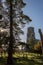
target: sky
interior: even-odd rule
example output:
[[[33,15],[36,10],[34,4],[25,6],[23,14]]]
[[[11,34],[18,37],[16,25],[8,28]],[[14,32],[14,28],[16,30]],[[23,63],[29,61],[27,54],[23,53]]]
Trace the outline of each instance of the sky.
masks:
[[[42,31],[43,33],[43,0],[24,0],[24,1],[26,4],[25,8],[23,8],[24,14],[28,15],[32,20],[32,22],[31,22],[25,26],[24,30],[23,28],[24,32],[24,35],[21,35],[21,37],[22,41],[26,42],[27,36],[27,28],[30,27],[34,27],[34,30],[36,39],[40,39],[40,36],[38,32],[39,27]]]

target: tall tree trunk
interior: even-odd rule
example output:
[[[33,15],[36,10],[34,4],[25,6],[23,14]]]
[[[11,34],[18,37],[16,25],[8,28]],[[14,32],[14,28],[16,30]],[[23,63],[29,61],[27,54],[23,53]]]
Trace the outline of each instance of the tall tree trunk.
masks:
[[[12,57],[13,51],[13,22],[12,11],[12,0],[10,0],[10,39],[8,51],[8,56],[7,61],[7,65],[13,65],[13,55]]]
[[[43,53],[43,38],[42,40],[42,55]]]
[[[43,35],[41,31],[41,29],[38,30],[39,32],[42,44],[42,55],[43,53]]]

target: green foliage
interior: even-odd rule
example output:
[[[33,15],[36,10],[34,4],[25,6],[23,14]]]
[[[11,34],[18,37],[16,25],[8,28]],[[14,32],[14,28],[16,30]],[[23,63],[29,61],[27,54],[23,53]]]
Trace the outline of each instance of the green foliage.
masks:
[[[10,29],[10,23],[12,22],[10,21],[10,13],[9,13],[10,12],[10,9],[9,8],[10,8],[10,1],[12,1],[12,21],[13,21],[12,26],[13,27],[13,33],[12,34],[15,35],[15,41],[17,39],[19,40],[20,39],[20,34],[24,34],[24,32],[22,31],[22,27],[24,27],[27,22],[30,22],[31,20],[30,17],[27,16],[28,16],[23,14],[22,8],[27,4],[23,2],[23,0],[6,0],[4,1],[4,6],[3,6],[3,3],[1,4],[3,6],[3,8],[0,6],[1,7],[1,10],[3,13],[2,13],[2,16],[3,16],[3,21],[0,23],[0,27],[2,27],[2,28]],[[9,35],[11,34],[9,32],[11,31],[8,31]],[[5,8],[4,6],[6,6]]]

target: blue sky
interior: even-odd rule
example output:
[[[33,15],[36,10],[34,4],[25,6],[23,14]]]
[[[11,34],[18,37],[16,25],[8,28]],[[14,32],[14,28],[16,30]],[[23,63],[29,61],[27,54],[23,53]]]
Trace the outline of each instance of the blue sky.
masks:
[[[26,35],[27,31],[27,27],[31,27],[29,26],[34,27],[35,35],[36,38],[39,39],[40,39],[40,36],[38,32],[39,27],[42,31],[43,33],[43,0],[24,0],[24,1],[26,4],[25,8],[23,9],[24,13],[25,14],[29,16],[32,20],[32,22],[26,25],[27,26],[23,29],[25,33],[22,37],[21,35],[22,41],[26,41],[26,37],[27,39]]]

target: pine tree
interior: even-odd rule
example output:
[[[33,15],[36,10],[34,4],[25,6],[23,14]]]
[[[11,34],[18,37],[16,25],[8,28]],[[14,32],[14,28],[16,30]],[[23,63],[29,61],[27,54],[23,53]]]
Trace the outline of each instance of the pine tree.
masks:
[[[9,29],[8,33],[9,32],[10,39],[9,39],[10,41],[9,41],[9,48],[8,48],[8,59],[7,59],[7,65],[12,65],[13,64],[13,57],[12,54],[13,54],[13,42],[15,44],[16,43],[16,40],[19,40],[20,39],[19,36],[22,33],[23,34],[23,32],[21,27],[24,27],[25,24],[31,21],[31,19],[29,17],[23,14],[22,8],[27,4],[23,2],[23,0],[5,0],[4,2],[2,1],[2,3],[0,3],[1,6],[0,7],[1,7],[0,10],[2,12],[2,14],[0,13],[0,16],[2,16],[0,19],[2,18],[1,22],[0,27],[2,27],[7,29]],[[3,4],[4,3],[4,4]]]

